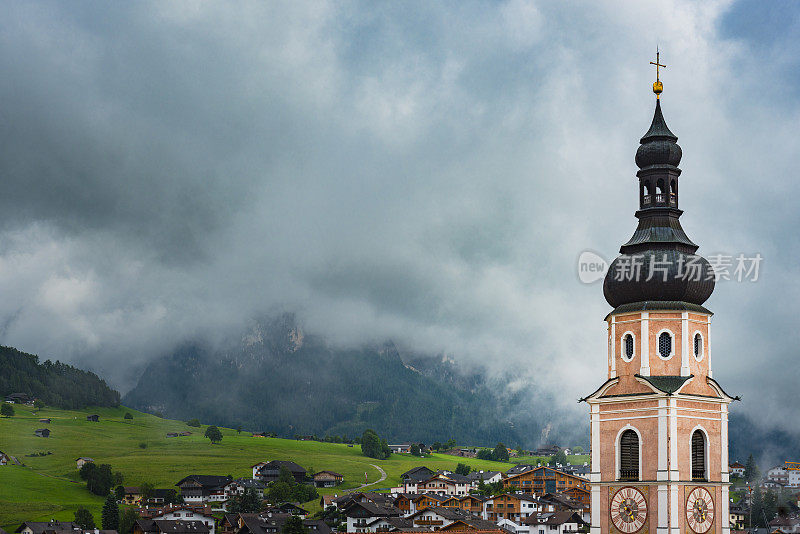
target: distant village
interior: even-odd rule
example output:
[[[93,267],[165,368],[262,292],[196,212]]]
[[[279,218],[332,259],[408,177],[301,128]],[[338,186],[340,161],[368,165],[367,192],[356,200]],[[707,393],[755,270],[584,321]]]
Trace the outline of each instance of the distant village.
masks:
[[[462,462],[455,471],[433,470],[421,464],[403,473],[399,486],[360,492],[368,483],[347,492],[318,495],[316,488],[336,488],[344,482],[344,476],[332,470],[309,471],[291,460],[260,461],[249,467],[251,477],[241,478],[215,474],[187,474],[170,488],[120,485],[112,489],[107,501],[125,508],[121,516],[127,515],[132,524],[100,529],[76,521],[24,521],[14,532],[18,534],[298,534],[458,531],[469,531],[474,534],[570,534],[589,531],[591,498],[589,461],[576,465],[567,463],[566,456],[574,451],[554,445],[524,452],[533,456],[550,457],[548,464],[518,464],[506,471],[474,471]],[[735,461],[728,468],[733,483],[729,522],[732,533],[760,523],[767,526],[748,530],[760,534],[800,534],[800,463],[787,462],[760,473],[751,456],[746,465]],[[437,447],[441,453],[462,458],[478,458],[492,449],[456,447],[452,441]],[[420,443],[387,444],[390,453],[420,456],[420,462],[434,450]],[[81,473],[95,469],[92,457],[75,458],[75,466]],[[19,393],[7,396],[4,403],[32,405],[35,400]],[[18,459],[0,451],[0,467],[20,463]],[[320,511],[312,515],[304,506],[310,496],[318,500]],[[167,439],[190,435],[192,431],[166,432]],[[45,427],[34,430],[35,435],[47,439],[50,431]],[[503,447],[506,460],[520,452]],[[87,423],[99,423],[99,415],[87,414]],[[253,438],[268,437],[269,433],[255,432]],[[299,440],[318,439],[312,436],[295,436]],[[47,426],[51,420],[42,417],[38,422]]]

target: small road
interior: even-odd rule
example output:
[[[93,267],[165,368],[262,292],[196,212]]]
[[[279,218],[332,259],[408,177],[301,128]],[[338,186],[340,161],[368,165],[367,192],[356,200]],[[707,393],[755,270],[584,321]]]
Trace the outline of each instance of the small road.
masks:
[[[366,483],[359,486],[350,491],[358,491],[368,486],[377,484],[381,482],[387,478],[387,474],[382,468],[377,465],[373,464],[368,464],[375,468],[380,472],[381,476],[379,479],[371,483]]]

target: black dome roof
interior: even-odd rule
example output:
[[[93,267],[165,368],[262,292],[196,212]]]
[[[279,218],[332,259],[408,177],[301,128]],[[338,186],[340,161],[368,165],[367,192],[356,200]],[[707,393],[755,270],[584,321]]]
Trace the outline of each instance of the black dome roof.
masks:
[[[691,241],[682,228],[679,219],[682,212],[677,207],[677,196],[674,203],[665,197],[678,191],[672,189],[661,193],[663,200],[649,198],[649,191],[642,193],[648,195],[648,200],[636,214],[639,224],[631,239],[620,248],[621,255],[612,262],[604,281],[604,295],[609,304],[616,308],[623,305],[650,301],[679,302],[700,306],[711,296],[715,285],[714,271],[708,261],[695,253],[698,246]],[[637,175],[648,183],[674,183],[676,188],[680,169],[676,168],[680,161],[682,152],[675,135],[669,130],[663,116],[658,99],[649,131],[641,139],[636,155],[636,163],[640,170]]]

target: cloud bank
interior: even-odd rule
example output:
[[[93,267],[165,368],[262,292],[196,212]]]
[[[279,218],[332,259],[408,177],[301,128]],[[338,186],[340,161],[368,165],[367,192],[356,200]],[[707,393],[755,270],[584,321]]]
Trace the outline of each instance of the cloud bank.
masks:
[[[798,380],[798,211],[793,200],[798,118],[798,7],[792,4],[661,2],[427,2],[378,5],[369,2],[203,3],[3,3],[0,38],[0,343],[96,369],[124,391],[147,361],[199,332],[225,332],[268,310],[297,310],[307,327],[343,344],[394,338],[420,351],[445,352],[501,370],[522,369],[523,379],[570,406],[604,380],[606,359],[604,317],[608,310],[600,284],[580,284],[575,263],[582,250],[591,249],[610,259],[635,228],[636,190],[634,152],[653,115],[651,58],[658,44],[665,62],[663,107],[666,119],[683,148],[681,197],[684,227],[703,253],[761,253],[764,259],[758,283],[720,282],[711,299],[715,377],[746,401],[735,409],[760,416],[763,422],[797,430]]]

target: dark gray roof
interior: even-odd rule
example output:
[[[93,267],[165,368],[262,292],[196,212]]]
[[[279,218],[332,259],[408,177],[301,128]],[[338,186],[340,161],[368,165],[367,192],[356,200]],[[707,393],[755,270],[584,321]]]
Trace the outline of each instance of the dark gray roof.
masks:
[[[685,376],[666,375],[662,376],[646,376],[635,374],[636,378],[641,378],[645,380],[657,389],[669,395],[671,395],[680,389],[686,381],[693,377],[695,375]]]
[[[282,467],[284,467],[294,474],[306,474],[306,469],[296,463],[291,461],[281,460],[273,460],[266,463],[258,469],[259,471],[266,470],[271,470],[278,469],[278,470]]]
[[[612,314],[628,313],[632,312],[658,310],[681,311],[687,311],[713,315],[713,312],[700,305],[681,301],[638,301],[618,306],[606,316],[606,320]]]
[[[60,531],[71,532],[76,529],[82,528],[74,522],[64,521],[53,521],[43,522],[25,521],[14,531],[18,533],[26,528],[30,528],[33,534],[41,534],[46,531]]]
[[[185,482],[191,480],[196,482],[205,488],[216,488],[223,487],[233,480],[230,476],[206,475],[189,475],[178,482],[174,485],[179,486]]]
[[[142,530],[147,533],[172,534],[206,534],[210,531],[202,521],[163,520],[158,520],[138,519],[136,522]]]

